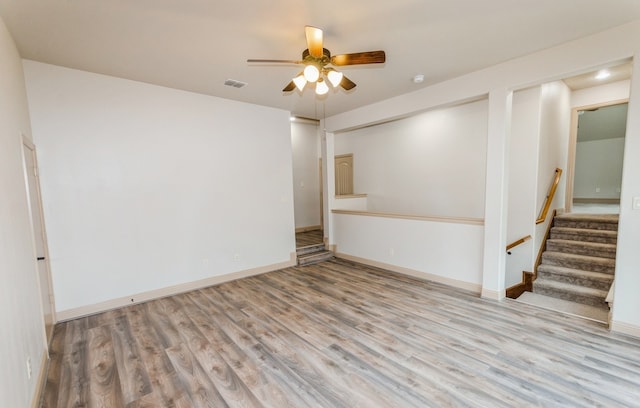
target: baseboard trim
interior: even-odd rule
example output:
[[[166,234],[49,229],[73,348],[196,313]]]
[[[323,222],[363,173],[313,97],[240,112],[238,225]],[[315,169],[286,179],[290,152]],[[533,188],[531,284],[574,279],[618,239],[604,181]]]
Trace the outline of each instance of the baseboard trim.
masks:
[[[502,300],[505,296],[504,293],[506,292],[501,292],[488,289],[484,288],[482,288],[481,294],[481,298],[494,300],[498,301]]]
[[[314,231],[317,230],[321,230],[321,226],[319,225],[315,225],[313,226],[301,227],[295,228],[295,232],[297,233]]]
[[[335,252],[335,257],[366,265],[388,270],[421,279],[430,281],[461,289],[478,294],[481,294],[481,285],[444,277],[395,265],[341,253]]]
[[[41,400],[43,396],[46,383],[47,376],[49,365],[49,357],[47,349],[43,349],[41,357],[40,367],[36,381],[36,385],[34,394],[32,399],[31,406],[33,408],[37,408],[41,406]]]
[[[103,312],[121,307],[166,297],[223,283],[294,266],[297,264],[297,256],[295,252],[291,252],[289,261],[254,268],[185,283],[114,299],[89,305],[57,312],[58,322],[62,322]]]
[[[640,339],[640,326],[635,325],[623,322],[612,320],[610,326],[611,331],[614,332],[623,334],[635,337]]]

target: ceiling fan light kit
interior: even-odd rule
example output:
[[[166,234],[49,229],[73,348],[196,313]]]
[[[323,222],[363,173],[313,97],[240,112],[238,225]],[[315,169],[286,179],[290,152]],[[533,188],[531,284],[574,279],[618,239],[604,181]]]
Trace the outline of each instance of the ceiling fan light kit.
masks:
[[[315,65],[311,64],[306,66],[303,72],[304,72],[304,78],[309,82],[315,82],[319,79],[320,75],[320,71]]]
[[[301,74],[294,78],[293,77],[293,81],[296,87],[299,91],[303,91],[305,86],[307,82],[307,80],[302,72]]]
[[[317,81],[315,91],[317,95],[322,95],[326,94],[329,90],[329,88],[326,83],[327,82],[322,79],[321,79]]]
[[[340,72],[337,71],[333,69],[330,69],[327,74],[327,77],[332,85],[335,87],[339,86],[342,80],[344,75]]]
[[[339,66],[384,63],[386,58],[384,51],[373,51],[338,55],[332,57],[330,51],[323,47],[323,33],[321,29],[310,26],[305,26],[305,34],[308,48],[304,50],[300,61],[284,60],[248,59],[248,63],[270,63],[301,64],[305,66],[302,72],[295,77],[283,90],[283,92],[290,92],[297,88],[301,93],[308,83],[315,83],[315,94],[320,95],[326,95],[330,89],[327,82],[335,89],[339,86],[348,91],[354,88],[356,84],[330,65]]]

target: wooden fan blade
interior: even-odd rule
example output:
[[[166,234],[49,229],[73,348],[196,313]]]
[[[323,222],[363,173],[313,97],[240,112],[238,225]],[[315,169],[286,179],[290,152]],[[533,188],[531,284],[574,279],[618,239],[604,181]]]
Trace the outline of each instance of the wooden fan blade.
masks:
[[[356,87],[356,84],[345,76],[343,76],[342,81],[341,79],[340,86],[344,89],[348,91]]]
[[[323,55],[323,33],[321,29],[315,27],[309,26],[305,26],[305,34],[307,42],[308,49],[311,56],[315,58],[321,58]]]
[[[283,92],[289,92],[293,91],[296,87],[295,83],[292,80],[283,90]]]
[[[302,64],[303,62],[304,61],[294,60],[285,60],[265,59],[247,59],[247,63],[272,63],[293,64]]]
[[[386,59],[385,51],[380,50],[379,51],[375,51],[355,53],[338,55],[332,57],[330,62],[334,65],[339,66],[350,65],[369,64],[384,63]]]

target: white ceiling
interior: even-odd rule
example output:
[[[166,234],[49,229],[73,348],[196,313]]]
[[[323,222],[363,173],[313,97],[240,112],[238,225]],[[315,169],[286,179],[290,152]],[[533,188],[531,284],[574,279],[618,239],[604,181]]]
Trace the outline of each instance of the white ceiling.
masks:
[[[328,116],[391,97],[640,18],[640,0],[516,0],[283,0],[277,1],[233,0],[0,0],[0,13],[16,42],[21,55],[28,59],[180,89],[289,110],[296,116],[315,118]],[[345,67],[341,70],[358,85],[352,92],[332,91],[323,99],[316,99],[311,90],[283,94],[281,90],[299,70],[299,66],[247,65],[246,58],[298,59],[305,46],[304,25],[313,25],[324,29],[324,45],[334,54],[383,49],[388,61],[382,65]],[[222,85],[227,78],[249,83],[241,89]],[[425,81],[418,86],[410,80],[417,74],[425,74]]]
[[[632,74],[632,62],[628,62],[623,64],[614,66],[610,66],[605,69],[592,71],[564,79],[564,81],[569,88],[574,91],[624,80],[630,79]],[[609,75],[604,78],[598,78],[598,74],[602,71],[606,71]]]

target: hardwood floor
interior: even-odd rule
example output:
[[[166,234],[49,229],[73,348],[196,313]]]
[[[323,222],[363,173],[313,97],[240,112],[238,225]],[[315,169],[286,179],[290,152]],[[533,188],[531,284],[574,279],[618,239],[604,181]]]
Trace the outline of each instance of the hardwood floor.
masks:
[[[548,406],[640,406],[640,340],[610,333],[600,324],[517,303],[484,300],[465,291],[339,260],[303,267],[295,267],[103,313],[56,325],[52,342],[50,367],[43,402],[44,407],[413,407],[466,406],[503,407]]]
[[[296,247],[298,248],[311,245],[319,244],[323,243],[323,231],[319,230],[311,230],[313,231],[300,232],[295,234],[296,238]]]

